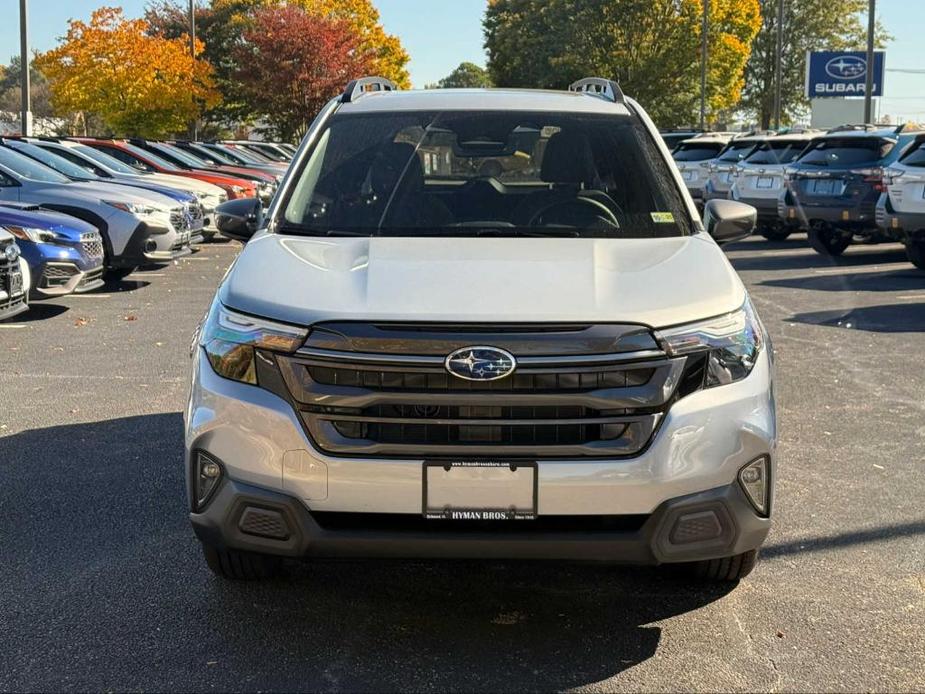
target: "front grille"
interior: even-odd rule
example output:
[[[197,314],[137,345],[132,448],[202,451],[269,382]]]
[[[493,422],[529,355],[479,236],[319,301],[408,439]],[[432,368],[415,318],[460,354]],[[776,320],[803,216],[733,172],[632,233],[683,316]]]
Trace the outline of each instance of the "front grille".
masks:
[[[98,268],[88,271],[80,281],[77,286],[78,290],[95,282],[103,276],[103,267],[98,267]]]
[[[354,329],[352,338],[344,340],[339,327],[337,339],[325,335],[324,327],[314,329],[307,346],[296,355],[275,357],[289,398],[293,401],[307,432],[318,447],[329,454],[397,457],[448,456],[574,457],[589,456],[631,456],[639,453],[649,442],[680,384],[684,388],[697,387],[697,373],[690,374],[695,360],[669,357],[659,350],[650,334],[617,326],[603,336],[599,325],[549,332],[535,326],[518,333],[496,332],[494,341],[485,340],[489,327],[481,326],[476,342],[468,331],[404,330],[399,341],[383,332],[362,334]],[[438,351],[450,352],[474,343],[510,348],[519,363],[514,375],[495,381],[468,381],[449,374]],[[382,350],[374,353],[317,348],[313,344],[330,344],[333,338],[338,347],[377,344]],[[607,337],[613,352],[576,354],[576,344],[594,347]],[[558,345],[569,354],[542,354],[543,346]],[[623,352],[621,341],[638,348]],[[558,343],[563,333],[572,338]]]
[[[104,253],[103,249],[102,236],[97,232],[90,232],[81,235],[81,246],[86,256],[93,259],[102,258]]]
[[[203,209],[201,205],[197,203],[190,203],[186,205],[186,210],[190,221],[194,223],[203,219],[204,215]]]
[[[17,290],[16,295],[13,295],[14,287],[14,276],[17,287],[23,280],[19,267],[19,260],[9,261],[5,254],[7,246],[12,245],[12,241],[7,243],[0,243],[0,293],[0,314],[7,314],[12,311],[18,313],[17,309],[25,304],[26,294]]]
[[[188,229],[189,227],[186,215],[183,208],[173,208],[170,212],[170,224],[175,231],[183,231]]]

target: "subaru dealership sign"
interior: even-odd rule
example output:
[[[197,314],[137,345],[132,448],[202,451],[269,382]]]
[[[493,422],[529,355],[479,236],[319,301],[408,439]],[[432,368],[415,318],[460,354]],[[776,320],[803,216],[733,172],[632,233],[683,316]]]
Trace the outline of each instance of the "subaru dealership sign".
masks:
[[[864,96],[867,71],[866,53],[862,51],[809,51],[807,55],[806,84],[806,96],[811,99],[830,97]],[[875,51],[874,55],[872,96],[883,96],[884,52]]]

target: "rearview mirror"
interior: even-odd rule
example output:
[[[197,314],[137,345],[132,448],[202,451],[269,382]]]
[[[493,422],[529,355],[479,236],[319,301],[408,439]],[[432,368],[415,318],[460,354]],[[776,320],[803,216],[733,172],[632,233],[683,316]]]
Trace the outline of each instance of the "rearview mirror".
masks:
[[[256,198],[241,198],[225,202],[217,206],[215,210],[216,220],[216,226],[219,232],[228,237],[246,243],[256,232],[262,220],[262,203]]]
[[[726,243],[743,239],[749,236],[755,228],[757,220],[757,210],[752,206],[732,200],[715,199],[707,202],[704,209],[703,220],[705,228],[717,243],[721,245]]]

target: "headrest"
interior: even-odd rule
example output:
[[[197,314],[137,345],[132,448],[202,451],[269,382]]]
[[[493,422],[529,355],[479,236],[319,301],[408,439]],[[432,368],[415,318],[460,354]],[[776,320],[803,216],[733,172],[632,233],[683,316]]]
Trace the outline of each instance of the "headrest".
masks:
[[[541,180],[550,183],[561,183],[584,184],[592,187],[598,177],[590,144],[586,136],[579,132],[567,131],[563,130],[553,135],[546,144],[541,167]]]

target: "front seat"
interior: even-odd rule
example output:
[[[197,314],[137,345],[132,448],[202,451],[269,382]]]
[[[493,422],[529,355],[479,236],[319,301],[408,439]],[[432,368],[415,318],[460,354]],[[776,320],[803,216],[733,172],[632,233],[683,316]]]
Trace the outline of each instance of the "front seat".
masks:
[[[391,227],[401,227],[420,228],[445,226],[453,222],[453,216],[443,202],[426,192],[422,164],[414,146],[406,143],[389,142],[377,152],[371,165],[364,187],[368,195],[375,196],[377,203],[372,208],[377,217],[374,221],[375,226]]]
[[[593,208],[589,206],[567,205],[581,198],[587,198],[604,205],[616,215],[620,215],[620,210],[606,193],[601,190],[602,184],[598,175],[590,142],[583,133],[564,130],[554,134],[548,141],[543,154],[540,176],[541,181],[551,184],[550,189],[530,194],[515,210],[512,221],[518,226],[527,226],[535,222],[538,215],[545,210],[561,205],[567,219],[543,220],[547,223],[560,222],[577,226],[590,221],[581,219],[586,216],[594,217]]]

